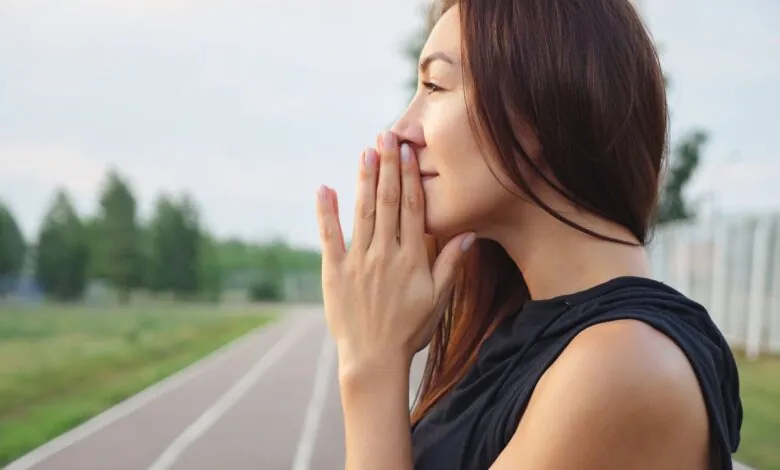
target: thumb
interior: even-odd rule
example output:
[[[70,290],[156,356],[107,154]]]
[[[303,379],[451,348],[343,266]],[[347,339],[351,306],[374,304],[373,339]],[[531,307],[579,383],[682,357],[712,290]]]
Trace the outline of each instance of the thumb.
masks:
[[[432,276],[434,287],[435,300],[438,301],[447,290],[454,279],[458,264],[473,244],[475,240],[475,235],[472,231],[455,237],[446,244],[435,261],[432,270]]]

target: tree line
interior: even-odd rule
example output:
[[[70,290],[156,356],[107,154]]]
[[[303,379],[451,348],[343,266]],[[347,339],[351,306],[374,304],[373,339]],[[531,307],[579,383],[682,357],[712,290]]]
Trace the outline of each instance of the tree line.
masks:
[[[315,277],[319,274],[320,258],[319,252],[295,249],[280,240],[262,244],[245,242],[237,239],[219,240],[202,223],[197,204],[189,194],[160,194],[155,202],[152,216],[146,222],[139,219],[136,198],[128,180],[111,168],[100,191],[97,212],[89,216],[79,215],[67,191],[58,188],[33,242],[27,242],[10,208],[0,200],[0,296],[13,291],[25,275],[32,279],[46,297],[58,301],[76,301],[82,299],[91,281],[100,281],[110,286],[121,303],[129,302],[134,291],[145,291],[154,295],[167,294],[183,300],[219,300],[226,289],[243,290],[256,300],[283,300],[286,296],[286,281],[302,276]]]

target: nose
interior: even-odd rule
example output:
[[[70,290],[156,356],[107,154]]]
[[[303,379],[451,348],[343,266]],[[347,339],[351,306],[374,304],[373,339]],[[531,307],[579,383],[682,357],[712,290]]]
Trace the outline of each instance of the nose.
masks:
[[[426,145],[424,135],[423,127],[421,121],[414,115],[414,111],[410,106],[404,113],[394,124],[390,129],[398,138],[401,143],[407,142],[417,152]]]

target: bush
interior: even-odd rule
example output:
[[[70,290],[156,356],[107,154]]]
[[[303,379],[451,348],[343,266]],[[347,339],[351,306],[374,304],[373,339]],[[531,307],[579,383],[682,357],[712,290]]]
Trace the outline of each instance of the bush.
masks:
[[[257,280],[250,285],[249,294],[250,299],[254,301],[282,301],[284,296],[281,282],[273,280],[264,279],[262,280]]]

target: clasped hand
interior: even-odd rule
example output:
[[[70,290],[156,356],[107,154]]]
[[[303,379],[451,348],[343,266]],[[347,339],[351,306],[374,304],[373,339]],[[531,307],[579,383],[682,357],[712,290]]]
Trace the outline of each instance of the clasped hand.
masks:
[[[318,192],[317,207],[322,253],[322,289],[327,326],[338,347],[340,371],[381,367],[389,361],[411,362],[413,355],[428,344],[441,317],[443,303],[452,285],[458,263],[475,238],[473,232],[453,236],[432,265],[429,261],[425,241],[425,201],[419,167],[414,150],[406,143],[400,145],[394,133],[387,131],[378,139],[379,149],[368,148],[360,159],[354,226],[350,248],[346,248],[339,218],[336,192],[324,185]]]

